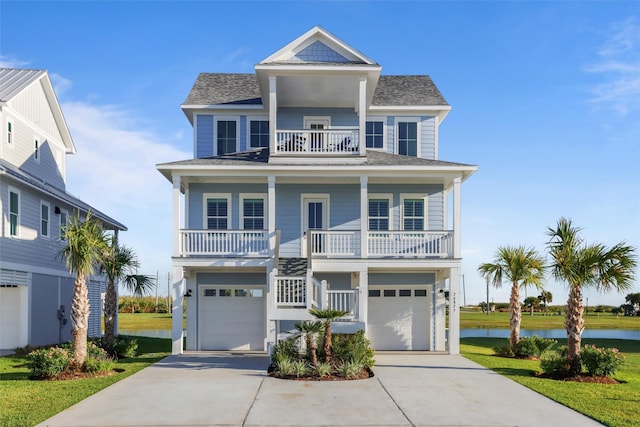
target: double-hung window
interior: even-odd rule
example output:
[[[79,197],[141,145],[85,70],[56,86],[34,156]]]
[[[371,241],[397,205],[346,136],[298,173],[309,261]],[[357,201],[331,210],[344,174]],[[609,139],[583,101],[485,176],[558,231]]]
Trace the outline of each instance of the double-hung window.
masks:
[[[379,231],[381,230],[386,231],[391,229],[391,196],[372,194],[369,198],[368,203],[368,229],[371,231]]]
[[[16,190],[9,188],[9,235],[13,237],[19,237],[20,210],[20,193]]]
[[[419,122],[415,119],[408,119],[398,118],[396,121],[396,125],[397,153],[399,154],[417,157],[419,154]]]
[[[239,121],[235,119],[218,119],[216,122],[216,133],[217,155],[222,155],[235,152],[239,149],[237,144],[239,133]]]
[[[240,194],[241,208],[241,227],[245,230],[264,230],[265,228],[265,195],[259,194]]]
[[[384,148],[384,121],[367,121],[365,134],[366,140],[366,147],[374,149],[380,149]]]
[[[45,237],[49,237],[50,225],[50,205],[45,202],[41,202],[40,207],[41,212],[40,231],[41,236]]]
[[[249,118],[249,144],[250,148],[269,147],[269,122],[267,119],[259,118]]]
[[[426,197],[418,195],[401,195],[402,211],[402,217],[401,221],[403,230],[421,231],[426,230]]]
[[[230,195],[226,194],[204,194],[204,220],[206,229],[217,230],[226,230],[230,228],[231,222],[231,217],[230,213],[231,209],[230,204]]]

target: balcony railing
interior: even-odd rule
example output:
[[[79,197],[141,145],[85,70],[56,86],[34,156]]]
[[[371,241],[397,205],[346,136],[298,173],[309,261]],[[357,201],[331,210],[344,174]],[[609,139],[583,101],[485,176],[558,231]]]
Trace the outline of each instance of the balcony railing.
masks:
[[[213,256],[269,256],[269,243],[268,232],[265,230],[180,230],[180,256],[196,256],[200,255]]]
[[[432,257],[453,257],[453,231],[367,231],[367,256],[372,258],[383,257],[411,258]],[[361,257],[360,231],[324,230],[310,230],[310,247],[312,256],[325,257]]]
[[[276,130],[276,155],[280,154],[287,155],[336,155],[340,156],[349,155],[356,155],[360,154],[359,131],[356,127],[352,129],[328,129],[284,130]]]

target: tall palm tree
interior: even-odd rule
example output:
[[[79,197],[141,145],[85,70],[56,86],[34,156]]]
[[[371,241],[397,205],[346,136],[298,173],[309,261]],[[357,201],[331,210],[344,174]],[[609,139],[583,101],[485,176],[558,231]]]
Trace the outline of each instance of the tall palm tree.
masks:
[[[65,230],[65,235],[68,245],[58,254],[66,259],[66,264],[72,274],[76,275],[70,313],[72,324],[72,343],[73,359],[75,366],[79,368],[83,366],[87,355],[87,336],[90,308],[86,283],[88,277],[95,271],[101,252],[106,244],[104,232],[101,223],[88,212],[84,221],[81,221],[80,214],[70,219]]]
[[[323,331],[324,327],[323,323],[318,321],[306,321],[302,322],[299,322],[295,324],[296,329],[303,335],[306,340],[307,347],[309,351],[311,357],[311,361],[314,367],[318,366],[317,349],[317,345],[316,338],[317,334]]]
[[[516,247],[499,247],[492,263],[485,263],[478,266],[478,271],[484,278],[492,283],[497,288],[502,286],[503,279],[511,282],[511,292],[509,305],[510,313],[510,350],[515,353],[515,347],[519,341],[521,318],[520,288],[531,286],[541,289],[543,284],[545,263],[543,258],[532,248],[526,248],[522,246]]]
[[[105,345],[109,348],[114,344],[115,338],[115,319],[117,315],[117,304],[118,306],[116,287],[119,281],[125,289],[131,292],[136,296],[141,297],[151,292],[154,282],[150,276],[136,274],[136,271],[140,264],[134,251],[128,247],[119,245],[116,239],[112,237],[107,244],[101,254],[100,263],[100,272],[106,274],[108,280],[105,298],[104,313],[104,327],[105,331],[104,338]]]
[[[581,368],[580,361],[581,337],[584,330],[584,312],[582,292],[582,288],[593,287],[601,292],[622,291],[631,289],[633,285],[634,271],[637,265],[636,258],[633,247],[620,243],[608,248],[601,244],[585,244],[579,234],[581,229],[574,226],[570,219],[560,218],[555,228],[548,227],[547,234],[549,235],[548,250],[553,261],[551,266],[554,278],[565,281],[568,285],[569,289],[565,319],[565,326],[567,331],[568,357],[573,375],[579,373]]]
[[[332,333],[331,322],[340,317],[346,316],[349,312],[340,310],[330,309],[311,309],[310,314],[319,319],[321,319],[324,327],[323,348],[326,363],[330,363],[332,359],[332,354],[331,350],[332,344]]]
[[[548,304],[552,302],[553,300],[553,296],[551,292],[550,291],[542,290],[540,296],[539,294],[538,299],[542,302],[544,310],[544,315],[546,315],[548,311]]]

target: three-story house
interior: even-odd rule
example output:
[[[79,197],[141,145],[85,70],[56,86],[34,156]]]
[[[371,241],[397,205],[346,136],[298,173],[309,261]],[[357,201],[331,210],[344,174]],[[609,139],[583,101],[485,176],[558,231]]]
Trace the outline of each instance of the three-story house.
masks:
[[[363,329],[376,350],[404,350],[459,351],[459,311],[461,183],[476,171],[476,166],[438,160],[438,128],[451,109],[431,79],[425,75],[381,75],[382,66],[319,26],[314,28],[257,64],[253,74],[201,73],[181,108],[194,128],[194,159],[157,165],[158,170],[173,184],[173,353],[182,353],[184,332],[187,350],[267,350],[299,320],[311,319],[309,308],[336,308],[349,313],[334,326],[339,333]],[[182,327],[183,311],[186,307],[186,332]]]

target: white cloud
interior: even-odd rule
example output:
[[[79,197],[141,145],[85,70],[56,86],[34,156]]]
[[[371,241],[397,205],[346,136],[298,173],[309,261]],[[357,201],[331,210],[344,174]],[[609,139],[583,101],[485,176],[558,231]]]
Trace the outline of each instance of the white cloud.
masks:
[[[63,102],[62,107],[76,145],[78,153],[67,158],[67,190],[92,206],[126,225],[129,230],[120,234],[120,241],[136,250],[141,262],[143,273],[149,274],[159,270],[161,275],[170,271],[172,202],[171,195],[171,185],[156,169],[155,164],[189,158],[191,154],[174,148],[161,137],[145,130],[139,129],[135,119],[127,112],[116,106],[99,106],[81,102]]]
[[[49,75],[53,86],[54,86],[57,96],[59,97],[68,91],[72,86],[71,80],[67,79],[60,75],[55,73],[50,73]]]
[[[11,58],[6,56],[0,55],[0,68],[22,68],[28,65],[30,63],[15,58]]]
[[[603,81],[594,87],[592,101],[596,106],[613,110],[625,115],[630,112],[640,109],[640,26],[635,17],[631,17],[624,22],[615,26],[612,34],[603,44],[601,48],[597,53],[598,60],[586,67],[585,71],[602,76]]]

